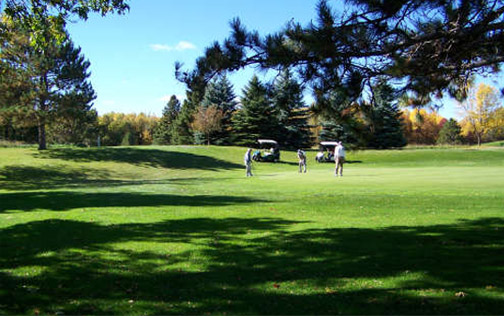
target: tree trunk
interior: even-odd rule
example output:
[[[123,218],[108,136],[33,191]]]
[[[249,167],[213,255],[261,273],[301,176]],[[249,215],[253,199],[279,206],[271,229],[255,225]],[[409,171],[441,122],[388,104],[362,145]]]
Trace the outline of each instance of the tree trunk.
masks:
[[[45,150],[47,149],[46,144],[45,122],[45,120],[43,119],[39,119],[38,126],[38,141],[39,145],[38,150]]]
[[[476,134],[477,138],[477,142],[479,148],[481,144],[481,137],[479,133]]]

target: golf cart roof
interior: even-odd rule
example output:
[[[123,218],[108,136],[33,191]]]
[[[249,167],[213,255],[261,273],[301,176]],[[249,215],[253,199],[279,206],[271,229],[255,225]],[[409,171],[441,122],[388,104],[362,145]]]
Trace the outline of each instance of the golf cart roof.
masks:
[[[325,146],[337,146],[338,144],[338,142],[336,141],[324,141],[320,142],[320,145]]]
[[[273,144],[277,145],[278,144],[275,140],[265,139],[259,139],[257,140],[259,144]]]

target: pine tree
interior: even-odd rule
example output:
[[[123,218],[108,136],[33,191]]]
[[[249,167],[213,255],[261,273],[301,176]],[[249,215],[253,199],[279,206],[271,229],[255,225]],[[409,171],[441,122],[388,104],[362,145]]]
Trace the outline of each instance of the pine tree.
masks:
[[[217,107],[222,113],[221,127],[220,131],[215,132],[211,134],[211,138],[215,144],[222,144],[229,145],[231,142],[232,115],[235,110],[237,105],[236,96],[233,90],[233,86],[225,75],[221,77],[217,78],[209,83],[205,91],[201,105],[206,108],[213,106]]]
[[[180,112],[181,108],[180,102],[175,95],[172,95],[170,99],[164,108],[162,114],[162,116],[154,132],[154,142],[158,144],[170,144],[172,141],[173,126],[174,122],[177,118]]]
[[[269,101],[267,88],[261,83],[257,76],[253,77],[243,91],[243,96],[241,99],[241,109],[237,111],[233,117],[233,127],[235,140],[235,144],[242,145],[251,145],[255,143],[258,138],[274,138],[278,135],[279,123],[277,118],[277,114]]]
[[[463,138],[461,132],[461,127],[455,119],[452,118],[445,122],[440,132],[437,140],[437,144],[444,144],[455,145],[463,143]]]
[[[277,137],[277,141],[287,147],[292,148],[296,148],[309,147],[310,143],[310,133],[307,121],[309,116],[307,108],[303,100],[303,92],[301,87],[297,81],[293,78],[287,67],[282,72],[278,79],[274,83],[272,91],[272,102],[278,114],[278,118],[280,126]]]
[[[38,127],[39,150],[46,149],[46,125],[64,115],[73,114],[73,117],[86,117],[85,113],[91,109],[91,103],[95,98],[94,90],[88,80],[90,74],[88,70],[90,63],[82,56],[80,48],[76,48],[68,37],[60,44],[56,38],[47,37],[44,52],[30,45],[29,31],[18,24],[6,23],[10,36],[3,38],[1,44],[1,58],[2,68],[6,68],[19,74],[19,80],[23,81],[25,89],[16,101],[3,107],[19,113],[23,112],[25,120],[34,119]]]
[[[193,89],[215,74],[227,71],[234,71],[251,66],[263,69],[277,69],[281,67],[289,67],[297,72],[303,81],[311,84],[318,102],[318,95],[334,89],[346,90],[353,101],[357,101],[367,95],[367,85],[381,77],[385,77],[394,82],[401,90],[409,92],[415,105],[422,106],[430,102],[433,95],[448,94],[453,97],[464,98],[466,82],[473,74],[497,74],[504,59],[504,51],[502,47],[504,27],[504,4],[502,0],[466,0],[462,1],[430,0],[356,0],[338,1],[341,10],[333,10],[329,0],[319,0],[317,6],[317,16],[305,26],[292,19],[281,29],[275,32],[261,35],[256,31],[249,31],[238,18],[231,22],[232,30],[230,36],[221,42],[214,42],[197,61],[196,66],[192,71],[180,71],[181,63],[177,64],[177,77]]]
[[[318,102],[312,106],[312,109],[319,119],[321,128],[319,135],[319,141],[342,141],[346,147],[357,147],[363,144],[362,135],[362,124],[357,116],[359,111],[357,104],[351,100],[346,91],[341,89],[334,89],[318,97]]]
[[[173,126],[171,130],[171,143],[180,145],[181,144],[194,144],[194,137],[193,132],[191,127],[196,106],[195,107],[194,103],[186,99],[184,101],[178,116],[173,122]]]
[[[334,121],[329,120],[325,120],[320,123],[321,129],[319,133],[319,141],[340,141],[344,143],[346,147],[354,147],[359,144],[359,140],[356,136],[352,129],[347,125],[343,123],[338,123]]]
[[[402,147],[406,145],[406,140],[403,133],[401,113],[396,102],[396,92],[390,85],[383,81],[380,81],[373,89],[373,99],[367,112],[368,125],[370,136],[369,135],[368,147],[382,149],[387,148]]]

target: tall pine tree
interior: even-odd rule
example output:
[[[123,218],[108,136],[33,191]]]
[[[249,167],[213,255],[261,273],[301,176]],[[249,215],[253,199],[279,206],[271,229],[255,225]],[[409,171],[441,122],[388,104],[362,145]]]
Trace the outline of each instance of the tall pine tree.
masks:
[[[236,109],[237,103],[235,94],[232,85],[226,76],[222,76],[210,82],[207,86],[201,105],[206,108],[213,106],[222,111],[221,130],[213,133],[210,136],[213,143],[220,145],[228,145],[232,142],[231,135],[232,123],[231,119],[233,113]]]
[[[173,143],[172,142],[173,125],[179,114],[181,109],[181,105],[180,102],[175,95],[172,95],[163,110],[161,118],[154,132],[154,142],[157,144],[162,144],[164,145]]]
[[[235,140],[235,144],[240,145],[251,145],[255,143],[258,138],[275,138],[278,134],[279,127],[278,116],[271,104],[269,100],[267,88],[261,83],[257,76],[253,77],[243,91],[243,96],[241,99],[241,108],[237,111],[233,117],[233,128]]]
[[[397,97],[394,89],[390,85],[383,81],[380,81],[373,89],[373,97],[367,115],[369,131],[370,135],[368,143],[368,147],[382,149],[387,148],[402,147],[406,145],[406,140],[403,133],[402,127],[401,114],[396,101]]]
[[[286,147],[295,148],[310,147],[310,133],[308,123],[309,112],[303,100],[303,93],[301,85],[294,79],[288,68],[285,68],[273,85],[272,94],[272,102],[278,114],[278,119],[280,126],[278,132],[277,141]]]
[[[346,147],[357,147],[363,144],[362,135],[362,124],[357,116],[359,110],[356,102],[351,102],[352,98],[348,95],[348,91],[341,89],[328,90],[324,95],[319,95],[317,99],[319,101],[311,108],[319,119],[321,128],[319,135],[319,141],[342,141]]]
[[[9,36],[2,37],[1,46],[0,62],[5,66],[1,68],[7,68],[20,74],[19,79],[24,81],[25,90],[15,102],[2,106],[18,112],[23,112],[25,120],[33,119],[38,127],[38,134],[39,150],[46,149],[46,125],[62,115],[74,114],[74,117],[86,118],[85,112],[90,111],[92,102],[95,98],[94,90],[88,80],[90,74],[88,70],[90,63],[82,56],[80,48],[76,48],[67,35],[62,43],[54,37],[47,36],[44,51],[38,49],[30,44],[29,30],[17,23],[11,23],[7,21],[4,25],[4,30],[10,32]]]

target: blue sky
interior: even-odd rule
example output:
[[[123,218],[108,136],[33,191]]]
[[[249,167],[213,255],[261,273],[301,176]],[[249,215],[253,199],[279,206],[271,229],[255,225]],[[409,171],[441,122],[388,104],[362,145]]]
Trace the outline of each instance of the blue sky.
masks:
[[[176,61],[184,62],[186,69],[191,69],[197,57],[202,55],[205,47],[217,40],[221,41],[230,34],[229,21],[235,17],[239,17],[249,29],[256,29],[262,33],[276,31],[292,18],[307,24],[314,16],[316,0],[267,1],[263,0],[246,1],[228,0],[186,0],[182,1],[168,0],[131,0],[130,5],[130,12],[122,16],[114,15],[103,17],[96,15],[92,16],[86,21],[78,21],[69,25],[69,31],[74,42],[82,48],[82,52],[91,63],[91,81],[98,96],[94,103],[100,114],[112,111],[130,113],[142,112],[160,115],[167,100],[173,94],[183,97],[185,93],[185,86],[174,78],[174,65]],[[241,95],[241,89],[252,76],[253,71],[247,70],[230,76],[237,95]]]
[[[86,21],[76,21],[68,26],[73,41],[82,48],[82,52],[91,63],[91,81],[98,96],[94,103],[100,115],[109,112],[138,113],[142,112],[159,116],[170,95],[176,95],[182,98],[185,94],[185,86],[174,78],[174,62],[182,61],[187,69],[191,69],[197,57],[201,56],[205,47],[216,41],[221,41],[230,34],[229,21],[235,17],[239,17],[247,28],[257,30],[262,34],[277,31],[291,19],[306,24],[315,18],[315,7],[317,0],[188,0],[181,1],[168,0],[130,0],[130,12],[124,15],[111,15],[104,17],[93,15]],[[229,76],[234,85],[236,94],[240,95],[243,87],[253,75],[253,70],[246,70]],[[444,117],[456,117],[455,102],[446,101],[441,113]],[[488,83],[495,85],[490,79]]]

